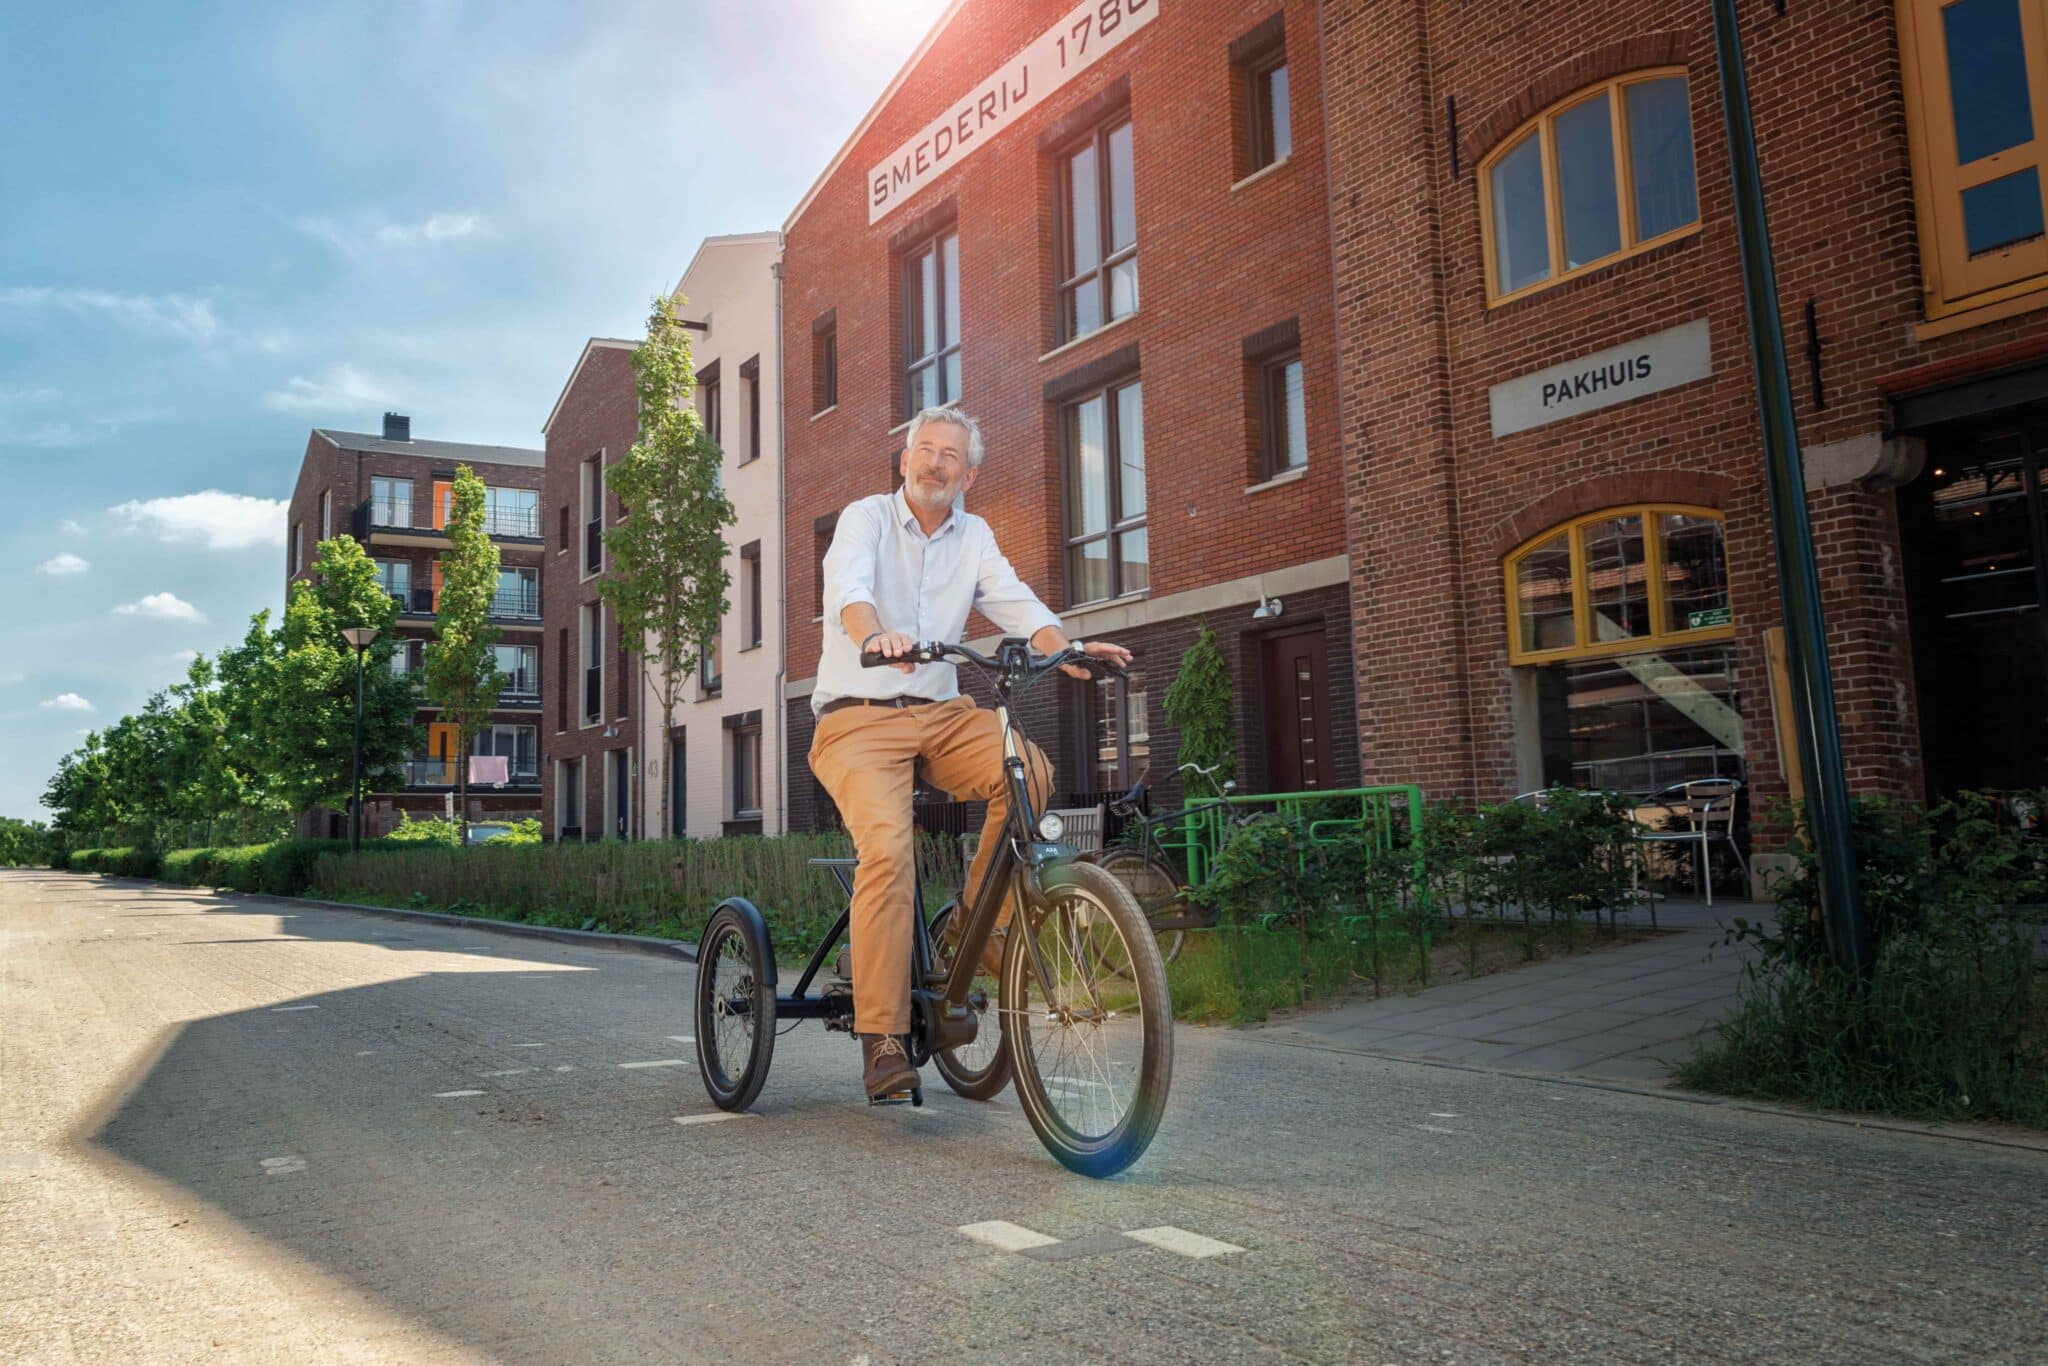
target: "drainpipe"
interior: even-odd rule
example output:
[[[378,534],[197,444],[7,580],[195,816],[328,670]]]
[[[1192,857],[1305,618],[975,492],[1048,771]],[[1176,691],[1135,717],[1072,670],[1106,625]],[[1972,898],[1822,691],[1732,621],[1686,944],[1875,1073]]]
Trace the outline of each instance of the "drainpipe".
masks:
[[[778,710],[776,761],[778,796],[778,820],[776,833],[787,833],[790,780],[787,763],[786,649],[787,625],[787,524],[784,485],[786,463],[785,428],[786,413],[783,332],[783,234],[777,233],[778,258],[771,265],[774,301],[774,331],[776,366],[775,412],[777,496],[776,500],[778,599],[781,605],[782,624],[776,635],[777,653],[773,704]]]

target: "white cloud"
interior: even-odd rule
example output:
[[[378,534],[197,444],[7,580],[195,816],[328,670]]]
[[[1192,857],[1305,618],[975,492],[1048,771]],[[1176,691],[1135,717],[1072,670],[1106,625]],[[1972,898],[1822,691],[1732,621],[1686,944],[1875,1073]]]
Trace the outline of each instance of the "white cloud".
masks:
[[[51,576],[60,576],[81,573],[90,569],[90,563],[72,552],[62,552],[36,565],[36,573]]]
[[[210,489],[198,493],[127,502],[109,510],[130,528],[151,530],[162,540],[174,542],[197,542],[209,549],[236,550],[258,546],[283,544],[288,504],[283,500],[274,500]]]
[[[147,617],[152,619],[169,621],[202,622],[206,619],[193,605],[166,591],[145,596],[136,602],[114,608],[115,614]]]
[[[346,221],[324,216],[303,216],[294,220],[294,227],[351,258],[359,258],[375,248],[442,244],[493,235],[486,219],[473,212],[434,213],[419,221],[398,221],[380,213],[356,214]]]
[[[66,518],[60,525],[60,532],[69,535],[81,535],[85,533],[85,527],[79,520]]]
[[[75,692],[66,692],[45,700],[38,705],[42,708],[61,711],[82,712],[90,712],[95,710],[93,704]]]
[[[378,381],[345,363],[332,366],[317,380],[293,375],[283,387],[264,396],[263,404],[272,410],[299,415],[313,415],[359,411],[397,402],[394,392]]]
[[[76,318],[106,318],[141,332],[170,336],[196,343],[213,342],[221,338],[224,329],[208,298],[178,293],[144,294],[85,288],[57,288],[45,286],[16,286],[0,288],[0,307],[35,313],[64,313]]]

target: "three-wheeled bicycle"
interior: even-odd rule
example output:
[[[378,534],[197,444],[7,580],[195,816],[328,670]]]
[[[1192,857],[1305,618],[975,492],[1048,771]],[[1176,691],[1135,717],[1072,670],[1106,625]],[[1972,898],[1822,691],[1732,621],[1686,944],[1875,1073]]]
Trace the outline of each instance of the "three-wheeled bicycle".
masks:
[[[868,668],[903,662],[972,664],[991,682],[1002,732],[1001,774],[1010,800],[1001,839],[971,906],[951,903],[927,919],[919,882],[911,971],[912,1033],[906,1044],[914,1066],[930,1061],[953,1090],[967,1099],[988,1100],[1013,1079],[1026,1119],[1055,1159],[1076,1172],[1102,1178],[1124,1170],[1142,1154],[1159,1125],[1170,1085],[1173,1036],[1168,987],[1156,937],[1124,884],[1061,842],[1056,816],[1041,824],[1027,782],[1014,703],[1037,681],[1069,664],[1115,673],[1116,666],[1084,653],[1078,643],[1048,656],[1035,655],[1024,638],[1009,637],[989,656],[959,644],[928,642],[895,659],[863,653]],[[699,942],[695,1011],[697,1056],[713,1104],[738,1112],[756,1100],[769,1069],[778,1020],[816,1019],[850,1034],[854,1028],[850,954],[837,957],[834,979],[819,985],[819,974],[847,934],[850,913],[844,911],[816,947],[792,991],[782,994],[766,923],[751,901],[733,896],[716,907]],[[999,978],[991,982],[980,963],[1007,905],[1013,909],[1002,943]],[[818,859],[850,894],[856,859]],[[921,1105],[921,1090],[905,1098]]]

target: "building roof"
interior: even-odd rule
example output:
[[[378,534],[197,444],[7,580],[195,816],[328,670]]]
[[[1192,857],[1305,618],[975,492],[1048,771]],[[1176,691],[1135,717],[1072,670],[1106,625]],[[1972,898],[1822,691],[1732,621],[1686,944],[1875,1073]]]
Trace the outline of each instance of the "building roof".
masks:
[[[544,437],[559,414],[560,408],[575,385],[584,366],[593,352],[600,349],[636,350],[640,345],[640,341],[593,337],[587,341],[578,359],[541,428]]]
[[[314,433],[344,450],[381,454],[416,456],[425,459],[436,459],[540,468],[544,465],[545,452],[541,450],[432,440],[389,441],[377,435],[316,428]]]
[[[740,246],[773,245],[779,248],[782,241],[782,233],[770,230],[761,232],[707,236],[700,244],[676,285],[670,292],[672,296],[681,292],[684,283],[709,251]]]
[[[803,216],[819,193],[874,124],[884,109],[907,81],[911,73],[929,52],[939,37],[965,6],[966,0],[952,0],[899,70],[859,124],[785,221],[783,228],[785,233]]]

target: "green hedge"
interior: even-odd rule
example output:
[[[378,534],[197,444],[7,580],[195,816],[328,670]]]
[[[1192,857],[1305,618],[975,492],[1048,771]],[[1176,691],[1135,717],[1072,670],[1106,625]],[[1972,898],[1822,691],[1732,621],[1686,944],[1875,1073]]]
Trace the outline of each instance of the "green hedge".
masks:
[[[159,857],[154,851],[133,849],[78,850],[69,855],[68,868],[138,877],[157,877],[183,885],[215,887],[242,892],[294,896],[306,892],[315,860],[324,854],[347,851],[348,841],[335,839],[293,839],[253,845],[175,850]],[[52,867],[68,866],[52,861]]]
[[[133,846],[73,850],[67,863],[70,869],[126,877],[149,878],[157,875],[160,857],[155,850]]]

